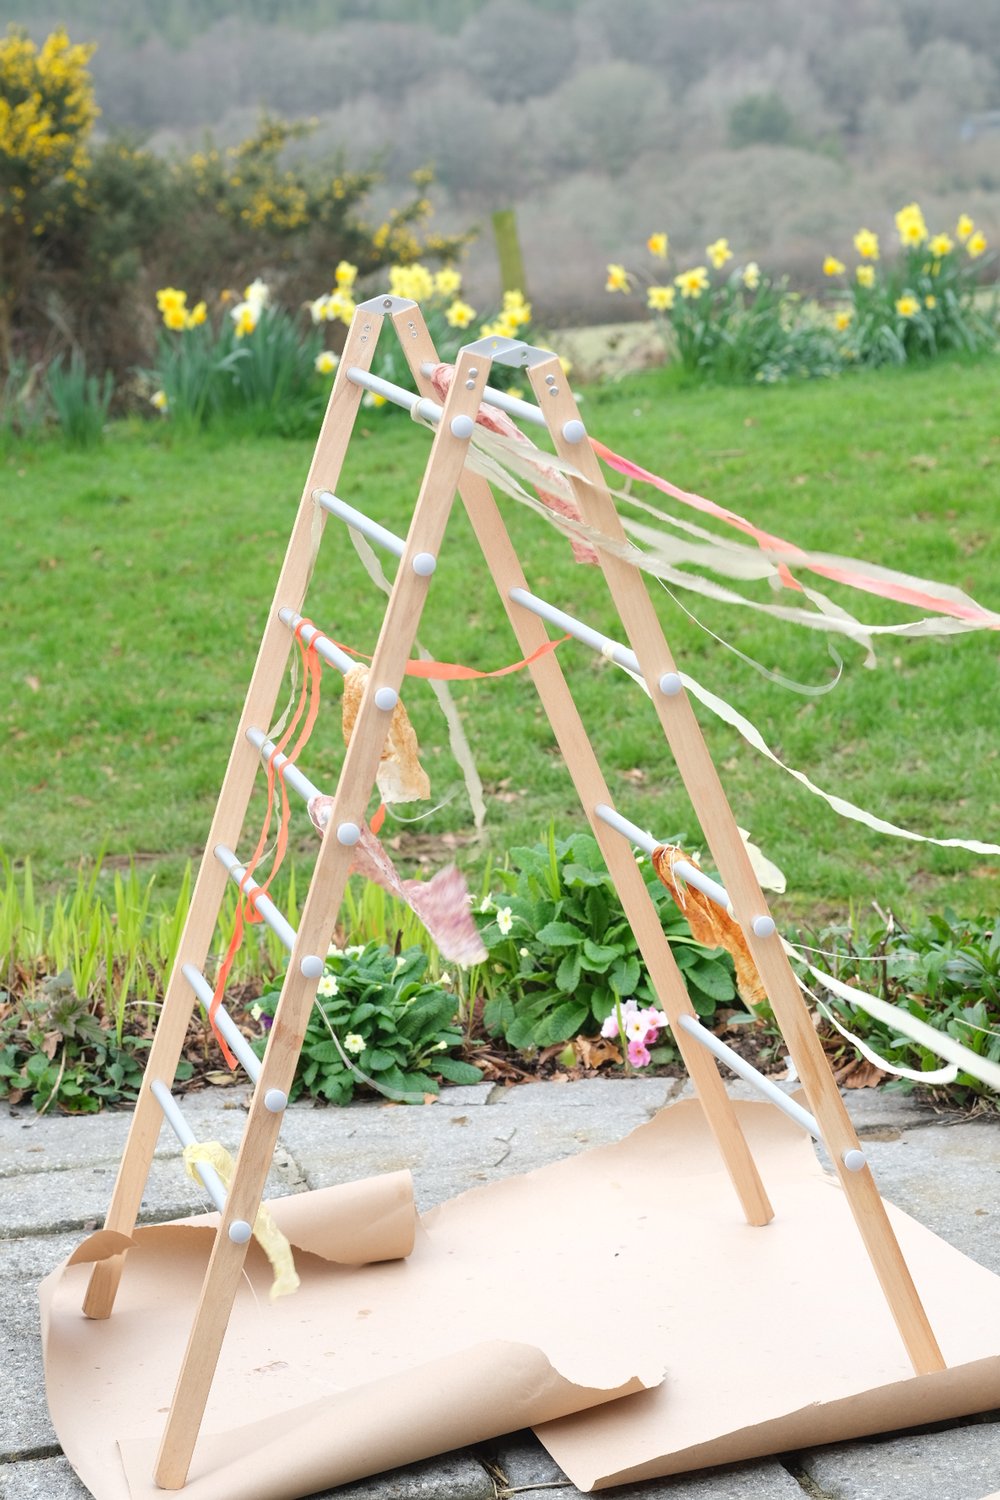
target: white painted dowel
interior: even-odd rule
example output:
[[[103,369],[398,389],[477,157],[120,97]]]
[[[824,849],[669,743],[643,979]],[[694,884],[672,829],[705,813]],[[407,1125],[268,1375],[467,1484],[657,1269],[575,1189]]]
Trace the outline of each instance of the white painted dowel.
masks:
[[[260,1076],[261,1062],[223,1005],[219,1004],[215,1012],[214,1021],[216,1026],[252,1081],[256,1083]],[[214,997],[214,990],[201,972],[193,964],[184,964],[182,968],[182,973],[207,1010],[211,1007]]]
[[[275,744],[259,728],[251,727],[246,730],[246,738],[258,750],[265,765],[271,760],[276,772],[281,771],[284,782],[299,794],[306,803],[321,795],[320,791],[295,763],[289,761],[287,756],[276,748]]]
[[[641,675],[637,658],[630,649],[526,590],[518,587],[510,590],[509,598],[524,607],[537,616],[556,626],[599,653],[609,657],[618,664]]]
[[[535,404],[513,396],[490,386],[486,386],[482,398],[484,402],[506,412],[510,415],[537,426],[547,426],[546,419],[540,408]],[[421,368],[421,373],[430,378],[436,366],[431,363],[425,363]]]
[[[251,878],[249,899],[265,922],[289,951],[293,949],[296,939],[296,933],[268,896],[261,891],[255,889]],[[215,846],[214,854],[238,886],[247,873],[233,852],[225,845],[219,844]]]
[[[339,648],[315,626],[307,624],[303,626],[300,634],[307,647],[315,640],[316,652],[344,675],[358,664]],[[303,617],[291,609],[285,608],[279,610],[279,618],[293,633],[301,622]]]
[[[405,540],[328,491],[316,490],[313,497],[322,508],[365,536],[398,558],[402,557],[406,545]]]
[[[159,1078],[150,1082],[150,1089],[160,1106],[167,1121],[181,1145],[185,1147],[198,1145],[198,1141],[172,1096],[168,1087]],[[227,1196],[225,1186],[215,1169],[210,1163],[196,1162],[195,1167],[209,1197],[220,1214],[224,1216]],[[245,1243],[251,1238],[252,1228],[246,1221],[234,1220],[229,1229],[229,1238],[236,1243]]]
[[[672,871],[690,885],[700,890],[724,910],[730,911],[729,894],[720,884],[684,859],[676,859],[671,866]],[[604,822],[649,854],[662,845],[661,841],[655,840],[652,835],[604,804],[599,804],[595,809],[595,814]]]
[[[813,1116],[793,1100],[749,1063],[691,1016],[683,1015],[678,1020],[684,1030],[739,1076],[765,1096],[818,1141],[822,1139],[817,1122]]]
[[[374,394],[379,395],[418,416],[435,423],[441,420],[443,408],[436,403],[394,383],[372,374],[355,366],[351,366],[347,371],[347,378],[353,383]]]

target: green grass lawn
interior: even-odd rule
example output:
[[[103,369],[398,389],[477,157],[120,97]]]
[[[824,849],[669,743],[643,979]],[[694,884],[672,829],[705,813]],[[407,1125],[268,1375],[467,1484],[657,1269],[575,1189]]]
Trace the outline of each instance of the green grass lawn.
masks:
[[[186,859],[200,854],[312,446],[272,439],[173,441],[168,428],[119,426],[96,453],[70,453],[56,444],[4,452],[0,710],[7,748],[0,765],[0,845],[16,863],[30,855],[39,882],[52,886],[103,847],[113,863],[135,856],[170,895]],[[589,430],[621,453],[807,547],[853,555],[965,587],[984,605],[1000,610],[1000,361],[876,373],[784,388],[689,389],[661,370],[584,392]],[[821,784],[897,823],[934,836],[1000,837],[1000,707],[997,634],[929,641],[883,639],[877,671],[864,670],[860,648],[837,639],[847,667],[838,689],[822,698],[803,698],[765,680],[709,638],[660,593],[658,606],[680,667],[748,713],[780,756]],[[938,908],[993,910],[1000,890],[1000,861],[879,836],[840,817],[698,710],[738,820],[788,875],[785,914],[834,917],[873,900],[903,911]],[[441,717],[424,683],[406,692],[440,810],[422,822],[387,826],[403,866],[428,868],[455,856],[475,873],[554,823],[560,836],[586,825],[526,674],[455,689],[490,801],[485,843],[478,843]],[[574,643],[559,651],[621,811],[664,837],[680,835],[697,848],[700,834],[649,704],[622,674]],[[430,594],[420,638],[437,657],[493,669],[519,654],[459,507]],[[369,412],[356,439],[338,492],[393,528],[404,532],[427,449],[427,435],[396,414]],[[574,566],[565,540],[510,501],[503,500],[532,588],[611,634],[619,633],[597,570]],[[336,638],[370,651],[384,607],[335,521],[329,524],[307,609]],[[816,684],[833,671],[823,635],[691,596],[687,602],[712,629],[786,675]],[[337,674],[326,675],[326,705],[302,765],[331,791],[342,753]],[[872,623],[912,617],[913,612],[830,586],[827,591]],[[304,855],[316,846],[299,808],[293,845]]]

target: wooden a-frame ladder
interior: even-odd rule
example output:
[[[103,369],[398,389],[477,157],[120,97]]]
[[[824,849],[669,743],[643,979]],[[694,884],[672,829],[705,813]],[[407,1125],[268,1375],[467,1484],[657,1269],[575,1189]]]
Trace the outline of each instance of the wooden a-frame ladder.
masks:
[[[584,522],[623,544],[625,534],[556,355],[509,340],[488,337],[461,350],[447,395],[439,405],[427,374],[438,359],[417,304],[385,295],[356,308],[301,499],[222,787],[105,1225],[126,1235],[134,1228],[164,1111],[182,1140],[193,1138],[169,1092],[196,998],[212,995],[201,971],[215,930],[226,880],[244,876],[236,856],[255,776],[274,749],[267,738],[314,560],[317,512],[323,525],[330,513],[363,525],[399,555],[398,569],[297,932],[250,887],[257,910],[284,933],[290,961],[262,1063],[242,1049],[256,1084],[229,1192],[204,1172],[222,1214],[156,1461],[154,1480],[166,1490],[184,1487],[301,1047],[385,739],[457,489],[525,658],[546,643],[546,617],[589,643],[613,644],[531,593],[488,483],[464,465],[479,404],[485,400],[547,427],[558,455],[571,463],[571,483]],[[603,548],[599,560],[629,643],[613,646],[617,657],[638,666],[726,889],[707,881],[741,926],[812,1111],[798,1115],[826,1145],[916,1374],[945,1368],[941,1354],[807,1011],[639,570]],[[700,1026],[629,843],[642,833],[618,813],[556,656],[549,651],[531,662],[530,670],[567,767],[636,937],[640,951],[748,1223],[765,1226],[773,1211],[711,1050],[739,1062]],[[437,429],[405,542],[334,498],[345,454],[365,389],[384,393]],[[369,373],[384,322],[393,323],[420,396]],[[111,1316],[125,1254],[95,1264],[83,1306],[89,1318]],[[493,360],[522,367],[538,405],[507,398],[487,386]],[[320,637],[321,651],[336,662],[333,643]]]

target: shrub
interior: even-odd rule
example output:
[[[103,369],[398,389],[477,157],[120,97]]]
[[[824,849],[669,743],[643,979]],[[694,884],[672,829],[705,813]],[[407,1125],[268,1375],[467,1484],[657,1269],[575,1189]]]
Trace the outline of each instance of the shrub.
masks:
[[[834,315],[847,357],[865,365],[901,364],[916,356],[931,356],[946,349],[974,353],[997,347],[996,308],[992,318],[976,307],[977,281],[987,247],[986,239],[967,215],[961,214],[953,234],[942,232],[930,236],[919,204],[910,203],[894,216],[902,254],[889,264],[882,261],[878,234],[861,227],[852,240],[859,260],[851,274],[844,262],[829,254],[823,264],[824,275],[843,284],[846,295]]]
[[[62,432],[68,443],[75,447],[91,447],[102,440],[114,389],[113,378],[110,371],[105,371],[103,377],[88,373],[83,356],[75,349],[67,367],[61,354],[52,362],[45,376],[51,404]]]
[[[251,421],[255,431],[272,430],[284,435],[312,433],[322,412],[323,394],[315,372],[322,338],[314,328],[300,328],[298,321],[283,309],[271,304],[268,286],[258,278],[245,289],[242,300],[230,294],[211,319],[204,300],[189,309],[185,290],[165,286],[156,294],[163,324],[159,337],[157,365],[149,377],[157,387],[150,399],[163,414],[170,414],[181,424],[200,428],[216,420]]]
[[[826,956],[817,961],[837,978],[901,1007],[933,1028],[949,1034],[978,1055],[1000,1062],[1000,926],[994,916],[963,918],[949,909],[903,925],[889,914],[877,924],[854,923],[826,927],[809,939]],[[886,1059],[917,1070],[939,1069],[941,1057],[856,1008],[847,1024]],[[962,1071],[955,1082],[942,1091],[949,1100],[966,1106],[978,1102],[996,1108],[996,1091]],[[910,1080],[894,1080],[889,1087],[908,1092],[919,1086]],[[836,1009],[842,1002],[826,997]]]
[[[420,262],[410,265],[394,265],[389,268],[388,283],[391,294],[418,302],[441,361],[453,364],[460,347],[478,338],[491,335],[527,339],[533,310],[519,290],[506,291],[500,312],[485,320],[461,297],[462,276],[453,266],[447,265],[435,272]],[[358,268],[343,262],[337,267],[334,286],[328,295],[322,295],[310,304],[312,317],[317,324],[328,322],[349,324],[354,310],[354,286]],[[404,351],[395,338],[380,342],[372,372],[381,378],[407,387],[410,382]],[[519,376],[515,368],[497,364],[490,373],[493,386],[506,387]],[[365,399],[368,405],[386,406],[385,397],[368,395]],[[331,358],[326,367],[331,373],[337,362]]]
[[[841,365],[834,334],[826,324],[808,315],[799,298],[788,291],[786,282],[773,283],[753,260],[720,277],[733,254],[727,239],[721,237],[705,248],[713,271],[704,264],[682,270],[670,278],[647,285],[647,306],[669,349],[689,375],[723,381],[776,381],[794,376],[805,378],[835,374]],[[606,291],[631,294],[636,278],[619,263],[607,267]],[[669,253],[668,235],[657,232],[646,243],[652,259],[666,265]]]
[[[496,872],[503,894],[484,898],[482,936],[490,956],[484,974],[488,996],[482,1017],[489,1033],[502,1035],[516,1049],[531,1049],[598,1032],[614,1011],[617,999],[655,1007],[658,999],[641,964],[637,944],[594,836],[582,833],[557,842],[551,829],[546,843],[510,851],[511,868]],[[650,866],[646,882],[698,1015],[710,1018],[718,1004],[733,1001],[736,994],[732,961],[721,949],[709,950],[694,941],[687,922]],[[653,1062],[672,1060],[677,1054],[666,1044],[653,1050]]]
[[[291,1095],[293,1099],[305,1091],[339,1105],[348,1103],[359,1084],[403,1102],[423,1103],[425,1095],[438,1093],[441,1079],[456,1083],[480,1082],[481,1070],[453,1055],[463,1046],[463,1032],[456,1019],[457,999],[447,986],[426,982],[427,956],[417,947],[397,955],[383,944],[371,943],[344,951],[331,950],[308,1025]],[[269,984],[254,1012],[268,1030],[274,1015],[283,980],[281,976]],[[262,1054],[267,1039],[255,1044]]]

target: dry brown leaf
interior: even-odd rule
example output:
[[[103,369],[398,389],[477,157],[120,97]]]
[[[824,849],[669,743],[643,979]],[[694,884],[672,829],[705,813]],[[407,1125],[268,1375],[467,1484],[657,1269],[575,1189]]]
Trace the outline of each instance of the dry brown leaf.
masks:
[[[621,1063],[622,1057],[619,1048],[612,1040],[601,1037],[591,1038],[579,1036],[574,1041],[574,1047],[582,1065],[588,1068],[597,1068],[608,1062]]]
[[[430,796],[430,782],[419,761],[419,747],[417,738],[402,703],[399,699],[393,711],[376,776],[379,793],[386,805],[424,799]],[[359,663],[345,675],[343,695],[343,733],[345,745],[350,742],[368,675],[368,667]]]
[[[673,876],[674,861],[683,859],[700,870],[698,863],[678,846],[662,845],[653,850],[651,858],[658,877],[671,893],[679,908],[687,918],[694,938],[707,947],[724,947],[733,956],[738,991],[748,1006],[754,1007],[766,1001],[767,995],[739,924],[725,911],[698,889]]]

